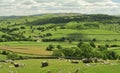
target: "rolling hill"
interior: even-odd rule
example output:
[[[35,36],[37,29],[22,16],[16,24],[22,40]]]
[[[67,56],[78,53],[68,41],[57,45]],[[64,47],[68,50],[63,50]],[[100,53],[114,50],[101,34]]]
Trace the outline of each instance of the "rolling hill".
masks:
[[[40,40],[49,39],[53,40],[55,39],[59,40],[65,37],[67,39],[72,39],[77,38],[74,40],[82,40],[80,39],[87,40],[91,40],[95,38],[98,40],[120,40],[119,38],[120,36],[120,17],[107,15],[98,14],[90,15],[81,14],[71,13],[64,13],[62,14],[47,14],[37,15],[25,16],[21,16],[1,17],[2,19],[6,18],[4,19],[6,20],[1,20],[0,25],[0,41],[31,41]]]

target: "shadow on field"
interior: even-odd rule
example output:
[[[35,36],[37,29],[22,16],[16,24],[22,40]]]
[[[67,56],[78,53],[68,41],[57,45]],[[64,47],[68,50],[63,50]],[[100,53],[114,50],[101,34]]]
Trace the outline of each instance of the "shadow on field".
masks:
[[[81,33],[71,33],[73,34],[69,34],[68,37],[69,38],[77,40],[75,41],[84,40],[90,40],[87,36]]]

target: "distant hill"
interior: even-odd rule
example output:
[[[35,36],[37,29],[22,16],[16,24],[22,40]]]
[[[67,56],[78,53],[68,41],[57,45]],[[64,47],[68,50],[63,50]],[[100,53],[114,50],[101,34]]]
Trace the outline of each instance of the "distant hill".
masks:
[[[1,20],[0,23],[0,41],[32,41],[36,40],[49,41],[60,41],[64,39],[73,39],[77,41],[78,40],[82,39],[87,40],[91,40],[95,38],[99,40],[120,40],[119,38],[120,36],[120,18],[119,16],[115,16],[102,14],[87,14],[69,13],[59,13],[51,14],[47,13],[49,14],[32,15],[28,16],[1,16],[0,19]],[[107,35],[109,35],[109,39],[108,37]]]
[[[4,20],[13,19],[20,18],[22,16],[0,16],[0,20]]]

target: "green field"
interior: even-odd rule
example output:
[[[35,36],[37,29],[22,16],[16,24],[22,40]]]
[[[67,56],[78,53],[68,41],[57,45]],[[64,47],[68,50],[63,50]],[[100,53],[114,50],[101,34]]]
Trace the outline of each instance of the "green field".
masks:
[[[1,17],[0,20],[0,61],[7,60],[9,56],[16,57],[16,55],[22,57],[28,57],[23,60],[22,59],[18,60],[15,59],[14,62],[22,64],[25,64],[25,66],[16,68],[9,62],[0,62],[0,73],[48,73],[49,69],[51,72],[49,73],[120,73],[120,64],[116,59],[120,58],[120,17],[118,16],[107,15],[91,14],[86,15],[84,14],[74,14],[70,13],[66,14],[62,13],[64,14],[48,14],[28,16],[8,17]],[[60,57],[65,57],[67,56],[63,53],[67,51],[71,51],[70,52],[69,54],[74,53],[76,53],[71,56],[73,57],[77,52],[79,58],[84,57],[84,56],[80,54],[83,53],[84,48],[87,43],[87,47],[88,46],[84,53],[84,55],[86,51],[89,51],[96,55],[99,53],[102,55],[102,58],[107,58],[106,55],[106,51],[109,58],[109,56],[114,59],[109,60],[110,64],[96,63],[90,63],[86,64],[79,60],[79,64],[72,64],[69,59],[61,59],[63,60],[57,59],[48,59],[50,58],[45,59],[41,59],[42,56],[42,58],[49,57],[53,56],[53,54],[55,50],[59,50],[60,53]],[[44,61],[48,61],[49,65],[49,66],[42,68],[41,67],[41,62]],[[54,49],[52,50],[46,50],[51,44]],[[84,42],[84,44],[82,48],[78,46],[80,42]],[[90,44],[91,40],[95,45],[94,49]],[[103,46],[102,51],[101,53],[101,48],[99,48],[99,46]],[[62,50],[58,48],[58,46],[62,46]],[[107,49],[104,49],[108,45]],[[118,57],[115,59],[116,55]],[[74,71],[78,70],[78,72]],[[77,50],[78,52],[75,51]],[[39,58],[37,59],[34,58]]]
[[[75,73],[75,72],[78,68],[78,72],[76,73],[97,73],[95,72],[100,73],[111,73],[115,72],[113,73],[118,73],[120,72],[119,67],[120,69],[120,64],[114,61],[110,64],[106,65],[98,63],[94,65],[94,64],[91,63],[91,65],[90,63],[88,67],[85,63],[84,65],[80,60],[79,62],[81,63],[77,64],[73,64],[68,60],[59,60],[55,59],[51,60],[48,59],[43,60],[45,59],[40,60],[42,59],[34,60],[36,59],[31,59],[31,60],[15,61],[17,63],[21,63],[26,65],[23,67],[13,68],[15,67],[9,68],[9,67],[13,65],[9,63],[3,64],[4,63],[0,63],[0,67],[1,65],[2,67],[0,71],[0,73],[9,73],[11,71],[16,72],[17,70],[17,73],[47,73],[49,70],[53,73]],[[46,61],[47,60],[49,62],[49,66],[47,67],[41,68],[41,63],[42,61]]]

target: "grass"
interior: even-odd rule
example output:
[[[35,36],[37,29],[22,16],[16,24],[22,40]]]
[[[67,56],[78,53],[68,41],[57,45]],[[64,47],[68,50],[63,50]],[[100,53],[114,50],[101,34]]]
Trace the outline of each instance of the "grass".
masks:
[[[120,54],[120,47],[115,47],[113,48],[109,48],[109,50],[115,51],[119,56]]]
[[[6,58],[6,56],[5,55],[1,55],[0,53],[0,60],[5,60]]]
[[[120,35],[119,24],[115,24],[108,25],[110,24],[104,24],[100,22],[92,21],[89,23],[99,24],[101,28],[97,29],[93,26],[89,27],[83,25],[90,22],[85,22],[85,21],[77,23],[63,23],[51,24],[49,23],[45,25],[36,25],[36,23],[45,19],[46,20],[50,18],[57,17],[61,17],[67,15],[65,14],[61,15],[47,14],[49,15],[36,16],[25,16],[15,19],[8,20],[2,21],[0,23],[1,28],[5,28],[9,27],[10,29],[15,28],[19,28],[19,30],[11,31],[13,32],[8,33],[4,30],[1,30],[0,32],[0,36],[2,36],[4,34],[10,35],[13,34],[17,34],[17,35],[25,31],[26,32],[22,34],[26,37],[32,36],[32,38],[39,39],[33,36],[46,35],[46,33],[52,33],[52,36],[46,36],[42,38],[41,37],[39,38],[40,40],[44,38],[58,38],[65,37],[74,38],[78,41],[80,39],[85,40],[83,39],[91,40],[94,38],[97,40],[103,40],[95,42],[96,45],[106,45],[104,44],[113,45],[120,45],[120,41],[108,41],[111,40],[120,40]],[[51,70],[52,73],[75,73],[75,69],[79,69],[79,72],[77,73],[119,73],[120,71],[120,63],[118,63],[114,61],[112,62],[115,62],[114,65],[102,65],[98,63],[97,64],[96,66],[87,66],[80,61],[80,63],[78,64],[70,64],[72,63],[66,60],[49,59],[45,59],[49,62],[49,66],[44,68],[41,68],[41,62],[45,60],[43,59],[33,59],[29,60],[19,60],[14,62],[23,63],[27,66],[23,67],[17,68],[10,68],[8,67],[12,65],[9,63],[0,63],[0,66],[2,66],[4,67],[0,69],[0,73],[10,73],[10,71],[16,71],[19,73],[47,73],[48,70]],[[12,51],[24,56],[43,56],[47,55],[47,56],[52,54],[52,52],[48,51],[46,51],[46,47],[50,44],[54,45],[56,47],[57,45],[61,45],[63,47],[76,47],[78,43],[79,42],[75,42],[69,43],[68,41],[66,42],[40,42],[22,41],[14,41],[10,42],[0,42],[0,49],[3,50],[7,50]],[[46,28],[47,27],[52,26],[52,25],[56,27],[43,31],[37,30],[37,28],[41,26]],[[114,48],[109,48],[109,50],[112,50],[116,52],[120,55],[120,47],[116,47]],[[5,60],[6,58],[6,56],[4,55],[0,55],[0,60]],[[26,23],[26,19],[30,22],[34,21],[34,23],[32,24]],[[60,29],[60,26],[64,26],[69,28],[64,29]],[[20,27],[24,25],[25,29],[21,29]],[[6,22],[11,22],[11,24],[7,24]],[[81,27],[83,28],[79,28],[78,25]],[[74,17],[69,17],[72,18]],[[32,25],[32,30],[31,28]],[[54,29],[57,28],[56,30]],[[33,32],[31,31],[34,30]],[[15,37],[18,38],[20,37]],[[116,20],[115,22],[117,22]]]
[[[74,29],[57,29],[57,31],[51,30],[46,31],[41,33],[42,34],[48,33],[52,33],[53,36],[47,37],[48,38],[57,38],[66,37],[80,39],[84,39],[93,40],[91,39],[96,38],[98,40],[114,40],[115,39],[120,40],[119,37],[120,37],[119,33],[117,33],[113,31],[104,30],[96,29],[84,29],[80,30]]]
[[[66,48],[67,47],[77,47],[78,42],[71,42],[73,43],[65,42],[34,42],[26,41],[22,41],[16,42],[18,41],[15,41],[11,42],[1,42],[0,45],[0,49],[5,50],[7,50],[19,53],[31,54],[38,55],[50,55],[53,53],[49,51],[46,51],[46,47],[51,44],[54,45],[55,48],[57,45],[61,45],[61,46]],[[120,43],[119,41],[108,41],[104,42],[106,41],[103,41],[99,42],[95,42],[96,45],[107,45],[105,44],[111,45],[115,45],[113,44],[119,45]],[[118,50],[113,50],[117,52],[118,51],[119,54],[119,48]],[[87,41],[86,43],[88,43]]]
[[[24,53],[29,54],[42,55],[51,55],[52,53],[53,52],[46,51],[44,48],[43,46],[43,48],[41,47],[29,46],[31,47],[27,46],[20,46],[14,47],[16,46],[11,47],[1,46],[0,48],[3,50],[7,50],[19,53]]]
[[[13,41],[11,42],[2,42],[1,41],[0,46],[9,46],[7,47],[12,46],[48,46],[49,44],[56,45],[54,46],[58,45],[67,46],[68,47],[69,46],[73,46],[77,43],[75,42],[74,42],[71,44],[67,42],[39,42],[25,41]]]
[[[13,66],[9,63],[8,63],[4,65],[3,63],[0,63],[1,67],[2,65],[3,67],[0,71],[0,73],[8,73],[10,70],[15,72],[16,71],[19,73],[47,73],[48,69],[49,70],[53,73],[74,73],[77,69],[79,70],[78,73],[97,73],[95,72],[100,73],[114,73],[112,72],[117,73],[120,71],[119,68],[120,68],[120,64],[116,62],[112,61],[114,62],[113,65],[107,64],[109,65],[104,65],[97,63],[96,66],[87,66],[80,61],[79,62],[81,63],[77,64],[72,64],[70,61],[66,60],[61,60],[53,59],[51,60],[47,59],[43,60],[45,59],[40,59],[34,60],[36,59],[33,59],[29,60],[19,60],[14,62],[20,63],[24,63],[25,65],[25,67],[14,68],[10,68],[7,66]],[[41,62],[44,61],[47,60],[49,62],[49,66],[47,67],[41,68]]]
[[[52,55],[52,52],[48,51],[46,51],[46,47],[50,44],[54,45],[56,47],[58,45],[62,45],[64,47],[69,47],[76,46],[77,43],[75,42],[71,44],[66,42],[67,43],[59,42],[27,42],[23,41],[19,42],[13,41],[15,42],[4,42],[0,43],[0,49],[5,50],[7,50],[20,53],[32,54],[37,55]]]

